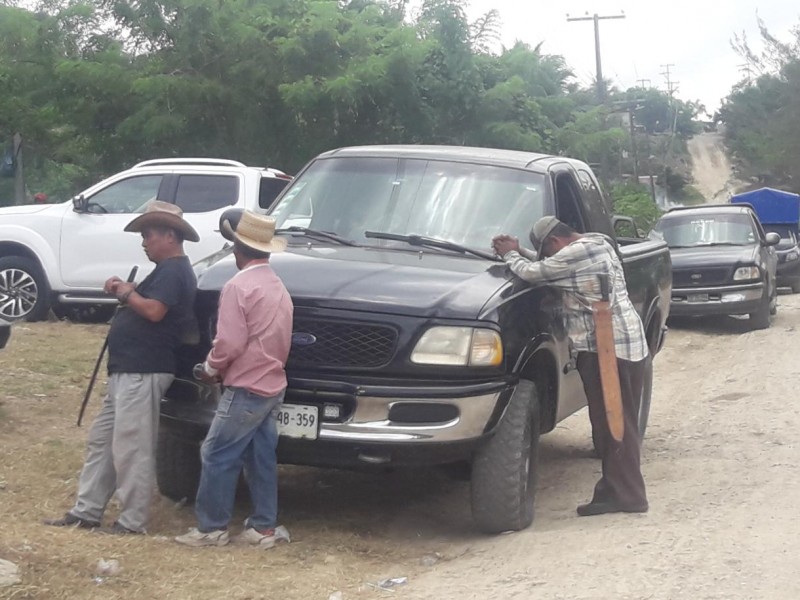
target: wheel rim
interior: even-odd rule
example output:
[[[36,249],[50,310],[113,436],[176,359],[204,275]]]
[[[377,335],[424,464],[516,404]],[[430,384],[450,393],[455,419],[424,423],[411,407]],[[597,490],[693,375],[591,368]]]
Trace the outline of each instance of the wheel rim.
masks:
[[[38,287],[32,276],[24,270],[11,268],[0,271],[0,315],[13,319],[18,319],[25,316],[32,311],[38,298]]]

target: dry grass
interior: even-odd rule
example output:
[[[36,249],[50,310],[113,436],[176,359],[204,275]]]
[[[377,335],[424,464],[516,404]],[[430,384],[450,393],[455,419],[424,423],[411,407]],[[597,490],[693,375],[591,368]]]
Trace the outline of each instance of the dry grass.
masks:
[[[72,504],[83,455],[86,430],[97,409],[105,381],[99,381],[82,429],[74,427],[78,409],[106,327],[58,323],[21,324],[14,328],[9,345],[0,355],[0,556],[21,568],[22,584],[0,590],[0,598],[106,599],[133,598],[185,599],[327,598],[330,593],[341,589],[347,599],[392,595],[364,584],[384,577],[415,574],[421,557],[432,552],[453,553],[452,542],[469,542],[460,532],[469,531],[465,486],[432,474],[420,480],[419,474],[373,475],[293,468],[281,468],[281,518],[293,534],[293,543],[267,552],[246,548],[189,549],[176,545],[171,538],[195,523],[192,510],[161,499],[155,503],[149,536],[121,537],[70,529],[65,530],[41,526],[41,519],[63,514]],[[93,569],[100,558],[118,560],[123,570],[116,576],[97,580]],[[248,507],[241,506],[235,519],[240,523]],[[112,521],[117,509],[111,505],[107,519]]]

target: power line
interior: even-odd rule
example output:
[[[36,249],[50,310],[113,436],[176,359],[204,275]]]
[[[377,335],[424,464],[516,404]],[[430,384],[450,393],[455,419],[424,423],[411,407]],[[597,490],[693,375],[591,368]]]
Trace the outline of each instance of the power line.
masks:
[[[567,14],[567,22],[580,21],[593,21],[594,25],[596,64],[596,81],[598,98],[601,103],[604,103],[606,99],[606,89],[605,82],[603,78],[600,47],[599,30],[599,21],[609,19],[622,19],[626,18],[624,13],[617,15],[607,15],[601,16],[596,13],[590,17],[587,12],[587,16],[581,17],[571,17]]]

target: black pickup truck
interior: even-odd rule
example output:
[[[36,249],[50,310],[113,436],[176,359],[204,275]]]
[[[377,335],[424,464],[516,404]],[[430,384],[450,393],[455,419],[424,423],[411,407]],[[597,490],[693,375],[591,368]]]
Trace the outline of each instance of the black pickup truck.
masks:
[[[293,342],[287,369],[290,384],[278,420],[282,434],[278,459],[286,463],[339,467],[410,465],[470,465],[473,518],[482,531],[495,532],[525,528],[532,522],[539,435],[587,404],[566,330],[558,291],[546,287],[533,287],[516,278],[490,250],[491,237],[501,232],[512,233],[527,245],[529,227],[541,216],[554,214],[580,232],[595,231],[613,236],[611,215],[589,166],[567,158],[493,149],[429,146],[369,146],[340,149],[322,154],[310,162],[269,209],[291,244],[286,253],[272,256],[271,263],[290,291],[295,305]],[[214,334],[217,300],[220,289],[236,270],[224,251],[197,266],[199,279],[197,314],[201,330],[200,343],[182,350],[180,372],[162,404],[158,465],[160,491],[170,498],[193,498],[199,474],[198,446],[210,425],[218,391],[191,379],[191,366],[204,358]],[[652,355],[660,350],[668,314],[671,282],[669,252],[663,241],[620,241],[631,299],[644,320]],[[640,410],[643,430],[649,409],[652,363]]]
[[[659,219],[651,233],[651,238],[665,241],[669,246],[673,267],[673,286],[670,311],[673,316],[748,315],[753,329],[769,328],[771,317],[777,310],[777,286],[776,271],[778,260],[775,247],[780,241],[780,234],[772,232],[765,232],[750,204],[741,204],[703,205],[673,209]]]

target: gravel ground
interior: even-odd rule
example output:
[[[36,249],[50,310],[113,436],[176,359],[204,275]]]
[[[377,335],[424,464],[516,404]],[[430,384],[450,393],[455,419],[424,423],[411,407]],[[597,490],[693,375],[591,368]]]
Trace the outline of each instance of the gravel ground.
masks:
[[[281,484],[282,519],[295,536],[292,544],[264,553],[245,548],[187,550],[170,541],[193,522],[192,510],[163,500],[157,502],[150,536],[129,538],[41,527],[39,520],[69,509],[81,463],[86,430],[74,428],[77,408],[104,331],[103,327],[48,323],[16,326],[10,347],[0,354],[0,557],[19,565],[22,582],[0,590],[0,598],[237,598],[325,599],[338,590],[344,600],[386,597],[424,599],[546,598],[551,599],[797,599],[800,595],[795,568],[800,547],[796,500],[800,495],[797,453],[800,419],[794,395],[800,369],[793,346],[800,323],[800,296],[781,295],[779,313],[769,330],[750,332],[746,320],[724,318],[674,322],[664,350],[656,359],[652,415],[642,460],[652,510],[647,514],[577,518],[574,507],[588,499],[601,466],[592,456],[588,418],[582,410],[543,438],[536,520],[532,529],[495,538],[475,534],[469,518],[468,484],[451,480],[434,470],[371,474],[283,468]],[[95,567],[100,558],[118,560],[122,569],[116,576],[96,578]],[[373,586],[381,578],[407,576],[409,582],[386,592]]]

